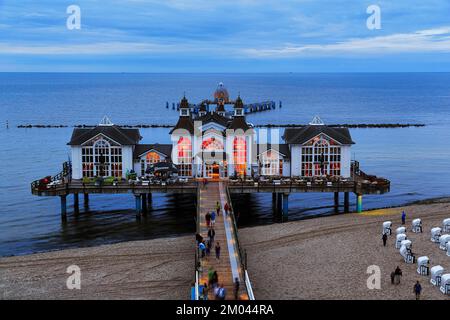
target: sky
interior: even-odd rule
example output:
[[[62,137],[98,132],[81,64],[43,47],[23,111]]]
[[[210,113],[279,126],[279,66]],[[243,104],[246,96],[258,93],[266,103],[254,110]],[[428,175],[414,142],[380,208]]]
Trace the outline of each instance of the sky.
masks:
[[[202,73],[233,72],[450,72],[450,0],[442,0],[239,0],[218,1],[210,0],[102,0],[0,0],[0,72],[197,72]],[[67,29],[67,9],[71,4],[80,7],[80,29]],[[367,28],[367,19],[372,15],[366,11],[371,4],[380,7],[381,29]]]

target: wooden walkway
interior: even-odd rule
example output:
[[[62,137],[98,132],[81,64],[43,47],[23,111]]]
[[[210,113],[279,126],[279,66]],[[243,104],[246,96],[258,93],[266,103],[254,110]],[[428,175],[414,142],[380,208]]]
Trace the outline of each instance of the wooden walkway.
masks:
[[[234,300],[234,279],[238,277],[240,284],[239,299],[247,300],[248,296],[246,290],[244,275],[244,271],[242,270],[237,239],[235,239],[234,225],[231,217],[226,215],[224,209],[225,203],[231,203],[224,188],[223,182],[211,181],[205,186],[199,183],[199,196],[198,203],[199,207],[198,214],[199,232],[207,241],[208,228],[206,224],[205,215],[207,212],[216,211],[216,205],[218,201],[221,206],[221,213],[216,217],[215,228],[215,238],[211,250],[210,256],[200,259],[202,265],[199,280],[200,284],[208,283],[208,272],[211,268],[218,272],[219,285],[222,284],[226,290],[226,300]],[[215,256],[215,246],[218,241],[221,248],[219,261]],[[215,300],[213,288],[209,288],[208,295],[208,300]]]

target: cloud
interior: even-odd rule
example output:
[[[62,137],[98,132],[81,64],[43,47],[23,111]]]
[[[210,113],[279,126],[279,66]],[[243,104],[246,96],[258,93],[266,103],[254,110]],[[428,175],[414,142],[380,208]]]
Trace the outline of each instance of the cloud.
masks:
[[[363,54],[409,53],[416,52],[439,52],[443,53],[450,52],[450,27],[443,27],[439,28],[422,30],[411,33],[401,33],[375,37],[363,38],[355,38],[329,44],[310,44],[301,46],[290,44],[275,49],[253,48],[243,49],[242,52],[249,57],[271,58],[276,57],[295,57],[317,55],[324,55]]]

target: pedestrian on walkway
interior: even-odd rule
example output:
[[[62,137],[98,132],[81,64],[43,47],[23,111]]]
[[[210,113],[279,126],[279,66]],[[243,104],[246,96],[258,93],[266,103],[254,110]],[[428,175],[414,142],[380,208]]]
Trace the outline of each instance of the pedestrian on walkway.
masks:
[[[213,283],[214,275],[214,271],[211,266],[210,268],[209,266],[208,273],[208,285],[212,287]]]
[[[215,232],[214,228],[210,228],[208,231],[208,236],[212,246],[213,242],[214,244]]]
[[[207,227],[210,227],[211,215],[208,211],[205,215],[205,218]]]
[[[226,296],[226,290],[223,285],[224,284],[221,284],[217,291],[216,299],[221,300],[225,300]]]
[[[212,286],[215,288],[219,287],[218,286],[219,279],[217,271],[214,271],[212,279]]]
[[[219,242],[217,242],[215,247],[216,259],[219,260],[220,260],[220,252],[221,248]]]
[[[211,215],[211,227],[214,227],[215,224],[216,214],[213,210],[210,215]]]
[[[386,247],[387,239],[387,234],[385,233],[384,232],[382,238],[383,242],[383,246]]]
[[[419,300],[420,299],[420,295],[422,290],[422,288],[418,280],[414,286],[414,290],[413,288],[415,294],[416,300]]]
[[[224,208],[226,215],[228,215],[229,207],[228,203],[225,203]]]
[[[206,257],[209,257],[210,255],[211,250],[212,246],[211,242],[212,241],[208,240],[206,242]]]
[[[239,300],[239,289],[240,285],[239,278],[236,277],[234,283],[234,298],[235,300]]]
[[[405,225],[406,221],[406,214],[403,210],[402,212],[401,218],[402,222],[402,225]]]
[[[201,252],[201,258],[204,258],[205,257],[205,253],[206,247],[204,243],[204,241],[203,241],[199,244],[199,248]]]
[[[216,212],[218,216],[220,213],[220,209],[221,207],[219,202],[217,200],[216,205]]]

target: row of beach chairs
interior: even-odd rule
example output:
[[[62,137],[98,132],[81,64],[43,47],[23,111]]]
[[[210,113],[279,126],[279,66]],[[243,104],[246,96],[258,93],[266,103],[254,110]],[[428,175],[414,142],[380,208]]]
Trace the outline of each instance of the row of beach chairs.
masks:
[[[412,251],[412,241],[407,238],[406,231],[406,227],[402,226],[396,229],[396,237],[395,246],[399,251],[405,262],[409,264],[413,264],[417,262],[417,273],[424,276],[430,276],[430,282],[433,286],[437,286],[443,294],[450,295],[450,273],[444,273],[444,268],[439,265],[433,266],[430,270],[430,259],[426,256],[422,256],[416,259],[416,258]],[[450,234],[442,234],[442,232],[450,232],[450,218],[443,220],[442,227],[443,228],[437,227],[431,229],[431,241],[435,243],[439,243],[439,248],[446,251],[446,255],[450,257]],[[411,227],[411,231],[414,233],[422,233],[423,231],[422,223],[421,219],[413,219]],[[383,224],[383,234],[392,235],[392,221],[385,221]]]

